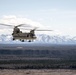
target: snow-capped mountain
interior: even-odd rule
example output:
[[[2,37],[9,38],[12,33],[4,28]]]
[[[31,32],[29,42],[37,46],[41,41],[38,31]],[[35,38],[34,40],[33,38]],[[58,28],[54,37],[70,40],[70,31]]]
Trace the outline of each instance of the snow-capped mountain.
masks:
[[[42,35],[38,35],[37,40],[38,41],[49,43],[60,44],[75,44],[76,42],[76,37],[65,36],[55,35],[52,36],[44,34],[40,34]]]
[[[37,36],[36,34],[37,38],[34,42],[42,43],[46,43],[59,44],[76,44],[76,37],[64,36],[54,35],[42,34],[38,34]],[[11,35],[6,35],[2,34],[1,36],[0,34],[0,43],[5,42],[13,42],[12,37]],[[21,42],[17,40],[17,41],[14,42]]]

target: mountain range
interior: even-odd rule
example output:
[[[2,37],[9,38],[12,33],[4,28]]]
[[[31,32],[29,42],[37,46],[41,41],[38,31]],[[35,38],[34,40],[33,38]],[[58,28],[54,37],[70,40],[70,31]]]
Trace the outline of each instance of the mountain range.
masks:
[[[36,37],[37,35],[37,39],[33,42],[36,43],[46,43],[59,44],[76,44],[76,36],[73,37],[67,36],[54,35],[42,34],[37,34]],[[11,42],[15,43],[14,42],[16,43],[21,41],[18,40],[14,41],[12,40],[12,36],[8,34],[7,35],[3,34],[1,34],[0,37],[0,43],[7,42],[11,43]]]

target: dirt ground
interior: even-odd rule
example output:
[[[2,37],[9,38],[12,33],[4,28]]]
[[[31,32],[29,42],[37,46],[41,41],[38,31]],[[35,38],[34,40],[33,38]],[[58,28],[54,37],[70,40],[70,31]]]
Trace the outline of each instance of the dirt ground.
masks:
[[[30,69],[26,70],[27,69],[23,70],[13,70],[9,69],[11,70],[7,69],[2,69],[4,70],[0,70],[0,75],[76,75],[76,70],[72,70],[64,69],[53,69],[55,70],[49,69],[45,69],[37,70],[33,69],[31,71]]]

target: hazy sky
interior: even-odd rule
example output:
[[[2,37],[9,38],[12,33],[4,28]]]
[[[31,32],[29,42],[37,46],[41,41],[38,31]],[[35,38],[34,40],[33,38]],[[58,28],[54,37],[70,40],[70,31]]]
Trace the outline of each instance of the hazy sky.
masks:
[[[0,22],[4,22],[2,21],[1,20],[5,20],[4,19],[6,15],[8,19],[9,16],[13,17],[12,16],[16,17],[16,19],[17,19],[21,18],[21,20],[23,20],[22,18],[24,18],[29,19],[33,21],[37,22],[43,25],[44,26],[49,26],[49,29],[52,29],[58,32],[58,33],[64,35],[62,34],[69,35],[74,35],[75,37],[76,33],[76,0],[0,0],[0,17]]]

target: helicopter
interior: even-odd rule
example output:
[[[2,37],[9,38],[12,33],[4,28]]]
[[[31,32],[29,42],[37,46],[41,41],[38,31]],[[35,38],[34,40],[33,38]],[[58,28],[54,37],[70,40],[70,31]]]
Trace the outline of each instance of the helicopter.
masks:
[[[30,30],[30,32],[22,32],[19,27],[23,26],[24,25],[26,26],[24,27],[30,27],[30,25],[23,24],[16,25],[16,26],[5,24],[0,23],[0,25],[7,26],[11,27],[11,26],[15,28],[13,28],[12,37],[13,37],[12,40],[20,40],[21,42],[25,42],[23,41],[28,40],[28,42],[31,42],[37,39],[36,34],[35,36],[35,31],[53,31],[51,30],[37,30],[38,27],[36,27],[32,29],[24,29],[26,30]]]

